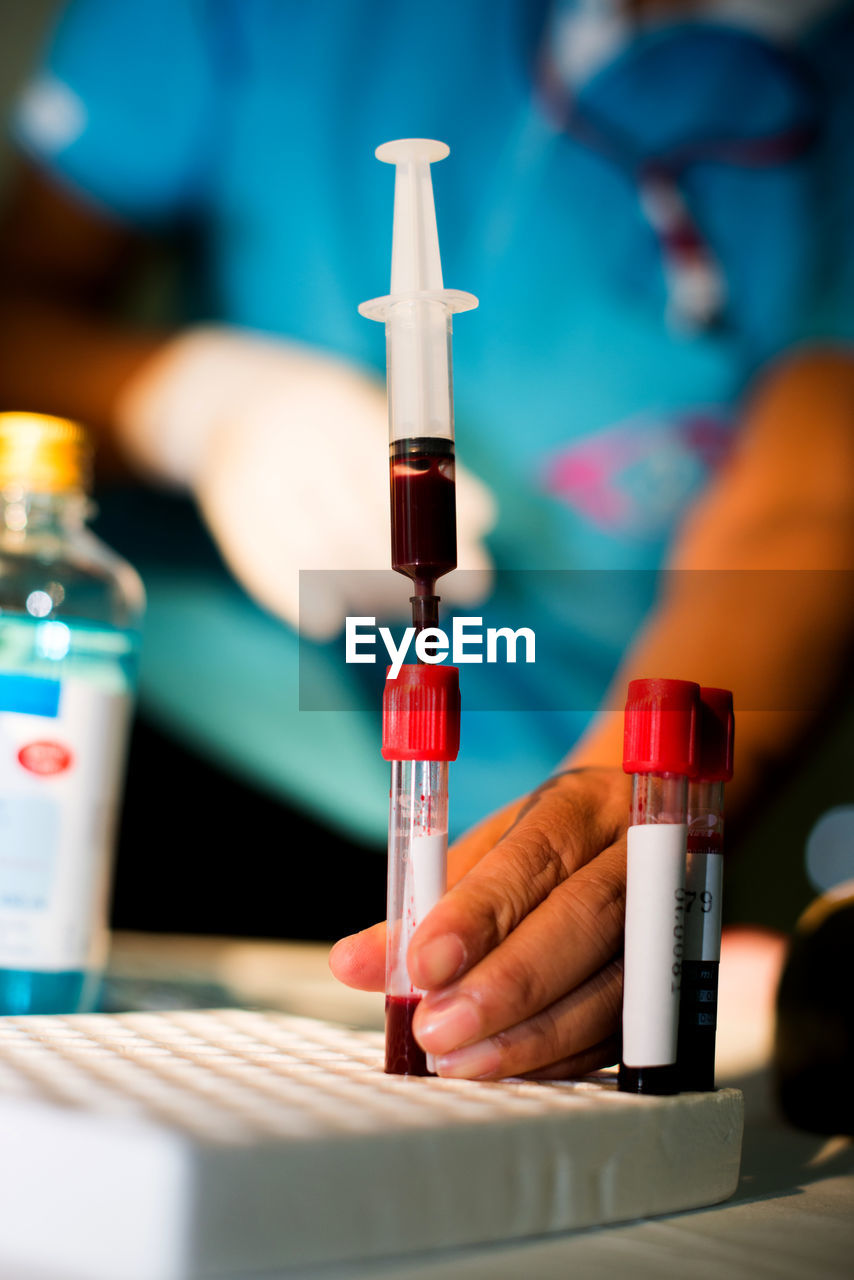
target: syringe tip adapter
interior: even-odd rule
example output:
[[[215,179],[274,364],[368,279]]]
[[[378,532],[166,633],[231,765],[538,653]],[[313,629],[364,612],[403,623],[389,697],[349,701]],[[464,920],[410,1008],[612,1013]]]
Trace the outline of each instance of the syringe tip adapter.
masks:
[[[729,782],[733,775],[734,726],[733,694],[727,690],[707,687],[700,687],[700,709],[698,735],[698,746],[695,777],[697,781],[714,782]]]
[[[690,776],[694,774],[697,756],[697,730],[699,721],[700,687],[695,682],[673,679],[652,678],[630,680],[625,711],[623,757],[623,768],[626,773],[668,773]]]

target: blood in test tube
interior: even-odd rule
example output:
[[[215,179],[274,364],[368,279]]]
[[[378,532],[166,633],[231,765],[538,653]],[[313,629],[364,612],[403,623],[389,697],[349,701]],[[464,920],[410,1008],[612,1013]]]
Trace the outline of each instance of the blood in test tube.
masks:
[[[425,1053],[415,1040],[412,1029],[413,1016],[421,999],[421,995],[405,996],[386,996],[385,1073],[420,1076],[429,1076]]]
[[[455,503],[454,442],[446,437],[418,437],[397,440],[392,443],[390,458],[392,564],[394,569],[414,581],[416,597],[431,597],[436,580],[456,567],[457,559]]]

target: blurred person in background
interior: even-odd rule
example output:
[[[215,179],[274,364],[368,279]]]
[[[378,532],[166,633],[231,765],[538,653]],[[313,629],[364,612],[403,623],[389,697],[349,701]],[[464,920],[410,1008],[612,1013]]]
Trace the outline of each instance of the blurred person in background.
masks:
[[[732,688],[741,707],[734,805],[742,805],[827,699],[851,633],[854,604],[822,574],[806,574],[798,609],[785,609],[792,569],[850,569],[854,523],[854,326],[853,7],[830,0],[671,2],[600,0],[435,0],[429,6],[350,0],[307,6],[288,0],[76,0],[63,10],[11,124],[21,164],[0,237],[3,405],[69,414],[99,430],[105,448],[148,487],[101,498],[111,538],[144,573],[150,604],[140,689],[145,713],[186,752],[150,736],[145,786],[182,803],[185,826],[163,839],[164,811],[139,803],[118,864],[125,923],[323,936],[356,925],[382,898],[383,863],[328,833],[383,847],[387,792],[375,690],[342,665],[333,634],[346,613],[380,613],[388,596],[366,599],[345,573],[303,652],[337,691],[340,709],[330,714],[297,710],[298,570],[381,568],[389,563],[383,332],[358,317],[355,304],[382,291],[389,267],[391,188],[372,156],[379,141],[412,135],[444,139],[453,155],[434,172],[445,281],[478,294],[482,313],[458,325],[456,399],[460,567],[501,570],[489,600],[472,605],[465,574],[442,584],[442,596],[493,625],[527,626],[560,642],[535,668],[466,667],[462,748],[454,773],[452,819],[458,833],[492,812],[450,855],[455,887],[423,928],[410,954],[415,978],[450,1009],[434,1051],[460,1053],[457,1074],[584,1070],[615,1056],[627,806],[616,707],[629,674],[664,674]],[[169,237],[181,262],[181,314],[171,333],[123,322],[121,300],[150,243]],[[354,985],[382,986],[381,930],[339,944],[335,970]],[[587,590],[529,570],[621,571],[618,588]],[[657,599],[655,573],[663,567],[764,574],[675,573]],[[199,878],[181,894],[177,866],[185,855]],[[172,912],[143,920],[167,888]]]

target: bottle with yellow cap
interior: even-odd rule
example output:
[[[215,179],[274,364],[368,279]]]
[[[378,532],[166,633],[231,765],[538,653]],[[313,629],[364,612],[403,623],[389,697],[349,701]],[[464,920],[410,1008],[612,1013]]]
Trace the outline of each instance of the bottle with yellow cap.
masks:
[[[67,420],[33,414],[1,413],[0,418],[0,1014],[77,1011],[94,1005],[106,953],[109,887],[113,842],[123,777],[144,595],[139,575],[88,530],[91,448],[84,428]]]

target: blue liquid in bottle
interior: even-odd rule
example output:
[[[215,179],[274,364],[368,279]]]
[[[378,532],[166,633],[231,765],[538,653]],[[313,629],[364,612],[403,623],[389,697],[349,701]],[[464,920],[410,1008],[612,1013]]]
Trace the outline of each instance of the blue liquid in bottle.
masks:
[[[84,432],[73,424],[34,415],[0,415],[0,1014],[66,1013],[92,1009],[96,1004],[107,948],[107,913],[113,848],[136,675],[139,626],[145,601],[137,573],[95,538],[84,524],[90,509],[84,486],[87,450]]]

